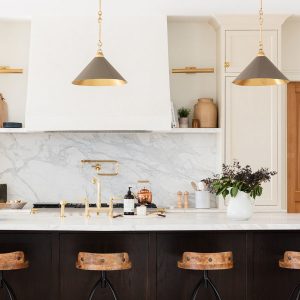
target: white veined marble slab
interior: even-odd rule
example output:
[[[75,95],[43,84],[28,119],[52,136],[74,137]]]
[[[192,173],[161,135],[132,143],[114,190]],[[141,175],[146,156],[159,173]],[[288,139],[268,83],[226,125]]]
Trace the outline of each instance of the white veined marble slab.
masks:
[[[253,217],[247,221],[233,221],[228,219],[225,213],[169,213],[165,218],[159,217],[139,218],[131,217],[112,219],[103,214],[99,216],[93,215],[88,219],[83,216],[83,210],[66,210],[66,218],[60,218],[59,214],[59,210],[46,210],[40,211],[32,216],[29,211],[12,211],[4,210],[0,212],[0,230],[19,230],[56,231],[203,231],[207,230],[210,231],[219,230],[223,231],[232,230],[300,230],[300,214],[274,213],[255,213]]]

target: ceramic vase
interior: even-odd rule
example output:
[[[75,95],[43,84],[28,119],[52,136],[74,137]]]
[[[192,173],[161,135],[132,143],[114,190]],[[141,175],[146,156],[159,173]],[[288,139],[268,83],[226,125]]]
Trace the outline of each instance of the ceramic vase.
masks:
[[[197,100],[199,101],[198,102],[194,107],[194,117],[199,120],[201,129],[202,128],[216,128],[217,126],[217,120],[218,116],[217,107],[216,105],[211,98],[201,98]]]
[[[229,197],[229,201],[227,209],[227,215],[230,219],[237,220],[246,220],[250,219],[253,214],[253,201],[250,197],[250,195],[244,192],[239,191],[236,197]]]
[[[179,127],[182,128],[188,128],[188,117],[184,118],[179,118]]]

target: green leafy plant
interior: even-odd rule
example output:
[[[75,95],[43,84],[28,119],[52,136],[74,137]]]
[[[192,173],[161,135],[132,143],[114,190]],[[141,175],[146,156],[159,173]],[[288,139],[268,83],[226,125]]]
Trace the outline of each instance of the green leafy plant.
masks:
[[[181,118],[185,118],[188,117],[191,111],[191,110],[187,108],[182,107],[176,112],[178,112],[178,116]]]
[[[253,173],[251,166],[247,165],[242,167],[239,162],[235,161],[232,165],[223,164],[222,169],[222,173],[214,175],[212,178],[207,178],[202,180],[206,185],[208,190],[212,193],[218,195],[222,195],[224,199],[228,194],[232,197],[236,197],[239,191],[245,192],[251,196],[254,200],[257,196],[261,196],[263,191],[262,183],[270,181],[272,176],[278,173],[276,171],[271,171],[267,168],[261,168]]]

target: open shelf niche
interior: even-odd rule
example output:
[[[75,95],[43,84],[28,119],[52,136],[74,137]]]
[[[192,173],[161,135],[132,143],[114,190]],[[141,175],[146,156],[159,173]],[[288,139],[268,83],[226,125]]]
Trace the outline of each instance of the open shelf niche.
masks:
[[[177,116],[177,110],[181,107],[186,107],[192,110],[189,119],[189,126],[191,126],[193,116],[194,106],[199,98],[213,98],[216,103],[217,91],[217,76],[216,72],[217,58],[217,25],[212,17],[177,17],[168,17],[168,39],[170,86],[170,92],[176,116]],[[217,133],[217,129],[206,130],[206,128],[192,129],[188,127],[188,130],[176,128],[173,132],[187,131],[197,133]],[[186,68],[196,68],[197,72],[174,72],[174,70],[183,70]]]
[[[1,43],[0,52],[0,66],[1,70],[0,75],[0,92],[6,100],[8,107],[8,121],[13,122],[18,122],[23,124],[25,128],[25,117],[27,90],[28,73],[29,57],[30,35],[31,23],[29,19],[0,19],[0,39]],[[4,128],[0,128],[0,132],[25,132],[24,128],[8,129]]]

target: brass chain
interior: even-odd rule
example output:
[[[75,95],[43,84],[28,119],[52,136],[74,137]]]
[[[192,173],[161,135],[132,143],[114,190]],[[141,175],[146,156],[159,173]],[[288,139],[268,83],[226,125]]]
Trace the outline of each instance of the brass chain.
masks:
[[[260,4],[259,17],[260,35],[259,46],[259,53],[262,54],[263,54],[264,50],[263,52],[263,25],[264,21],[263,4],[263,0],[260,0]]]
[[[99,32],[98,47],[97,54],[102,55],[102,44],[103,46],[101,38],[102,34],[102,19],[103,21],[102,14],[102,0],[99,0],[99,4],[98,19],[99,28]]]

